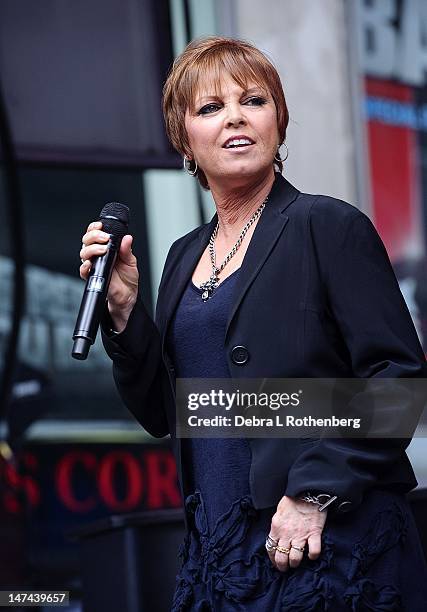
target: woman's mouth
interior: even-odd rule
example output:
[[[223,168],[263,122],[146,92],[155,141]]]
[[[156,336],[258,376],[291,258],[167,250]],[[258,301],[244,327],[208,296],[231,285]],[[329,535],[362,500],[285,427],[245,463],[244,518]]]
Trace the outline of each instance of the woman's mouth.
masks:
[[[247,137],[231,137],[233,138],[229,138],[223,145],[223,148],[228,149],[238,149],[247,147],[252,145],[255,144],[253,140]]]

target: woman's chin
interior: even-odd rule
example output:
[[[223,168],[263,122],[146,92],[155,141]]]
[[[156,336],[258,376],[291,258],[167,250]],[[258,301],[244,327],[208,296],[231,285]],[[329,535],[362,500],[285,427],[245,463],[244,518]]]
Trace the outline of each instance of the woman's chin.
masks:
[[[233,164],[217,173],[214,179],[219,182],[223,181],[229,183],[231,182],[236,184],[240,183],[245,184],[252,178],[257,180],[261,176],[266,175],[266,176],[272,173],[272,166],[271,163],[267,165],[255,164]]]

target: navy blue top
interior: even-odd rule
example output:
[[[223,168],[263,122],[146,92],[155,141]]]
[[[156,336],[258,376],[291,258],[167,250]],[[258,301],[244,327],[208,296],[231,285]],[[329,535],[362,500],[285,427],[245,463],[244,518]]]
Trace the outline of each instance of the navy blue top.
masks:
[[[204,302],[201,297],[202,291],[190,280],[176,309],[168,336],[168,351],[174,365],[178,378],[230,378],[224,347],[225,329],[231,305],[233,290],[239,271],[238,269],[218,285],[211,298]],[[249,494],[249,473],[251,458],[250,448],[246,439],[195,439],[183,439],[182,449],[183,457],[183,469],[193,491],[199,490],[205,501],[209,524],[214,525],[218,517],[228,510],[233,502],[245,495]]]

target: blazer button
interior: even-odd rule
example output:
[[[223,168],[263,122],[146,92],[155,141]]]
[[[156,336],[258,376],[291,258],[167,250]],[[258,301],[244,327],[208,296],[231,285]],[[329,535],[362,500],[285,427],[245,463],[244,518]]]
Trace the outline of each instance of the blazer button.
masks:
[[[347,500],[340,503],[337,508],[337,512],[341,513],[345,513],[351,510],[352,506],[352,502]]]
[[[246,347],[244,346],[236,346],[232,349],[231,354],[231,359],[235,365],[244,365],[249,359],[249,353]]]

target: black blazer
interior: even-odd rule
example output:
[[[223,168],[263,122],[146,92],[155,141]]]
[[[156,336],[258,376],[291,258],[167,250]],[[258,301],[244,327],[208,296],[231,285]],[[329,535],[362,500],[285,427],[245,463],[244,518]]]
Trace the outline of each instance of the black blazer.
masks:
[[[383,244],[369,219],[355,207],[331,197],[303,194],[277,173],[268,202],[252,236],[235,287],[234,299],[223,344],[232,378],[349,377],[424,377],[426,372],[423,352]],[[189,492],[182,480],[181,445],[175,434],[174,367],[165,349],[165,336],[175,308],[211,235],[217,219],[216,214],[212,220],[176,241],[170,248],[159,288],[155,324],[139,299],[123,332],[112,338],[108,333],[108,316],[103,320],[103,343],[113,362],[114,378],[123,401],[146,430],[156,437],[171,435],[183,496]],[[249,439],[252,455],[249,484],[256,508],[275,506],[284,494],[294,496],[307,489],[333,493],[357,506],[368,489],[375,486],[390,487],[403,492],[411,490],[417,484],[405,450],[410,440],[268,439]]]

